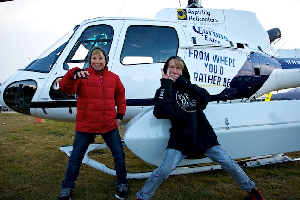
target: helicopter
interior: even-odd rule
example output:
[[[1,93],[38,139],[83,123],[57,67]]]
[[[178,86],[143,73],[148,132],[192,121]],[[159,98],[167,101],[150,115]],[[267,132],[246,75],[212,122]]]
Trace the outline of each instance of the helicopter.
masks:
[[[281,37],[280,29],[276,28],[266,31],[252,12],[229,9],[208,9],[196,5],[183,8],[166,8],[158,12],[154,18],[102,17],[86,20],[79,24],[24,68],[19,70],[4,82],[0,88],[0,100],[2,104],[17,112],[39,118],[71,122],[75,122],[76,112],[76,94],[70,95],[64,94],[59,88],[59,82],[64,74],[70,69],[77,67],[84,69],[88,67],[87,55],[89,50],[95,46],[99,46],[108,52],[110,60],[108,64],[109,70],[118,74],[126,90],[126,98],[127,110],[122,122],[124,123],[124,145],[144,161],[158,166],[169,135],[168,129],[170,125],[168,121],[155,119],[152,113],[155,91],[159,87],[161,75],[160,70],[169,57],[177,55],[184,59],[191,76],[191,82],[206,89],[211,95],[211,100],[205,112],[218,136],[220,142],[225,150],[235,159],[257,156],[275,155],[275,161],[279,156],[281,160],[291,160],[279,154],[283,152],[299,151],[300,115],[293,110],[300,105],[300,101],[260,102],[252,102],[259,97],[273,91],[300,86],[300,58],[298,50],[279,51],[271,44]],[[88,152],[108,147],[104,144],[91,144],[83,162],[93,167],[114,175],[114,170],[109,169],[104,165],[88,157]],[[190,173],[197,172],[196,168],[187,169],[186,167],[201,163],[212,162],[207,158],[202,159],[184,159],[180,166],[185,166],[174,171],[175,174]],[[130,174],[129,178],[142,178],[149,175],[149,173]],[[70,155],[73,146],[62,146],[61,150]],[[254,142],[258,145],[248,145]]]

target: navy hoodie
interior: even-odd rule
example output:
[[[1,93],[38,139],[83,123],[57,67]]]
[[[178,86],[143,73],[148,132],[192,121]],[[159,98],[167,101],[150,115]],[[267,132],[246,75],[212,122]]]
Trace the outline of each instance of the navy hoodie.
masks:
[[[154,100],[155,100],[155,104],[153,113],[157,119],[168,119],[171,121],[170,136],[167,148],[175,149],[181,151],[184,155],[188,155],[192,157],[198,158],[202,157],[206,150],[215,145],[219,145],[216,134],[207,119],[203,111],[206,107],[210,99],[210,95],[205,89],[193,84],[182,75],[174,82],[169,79],[161,79],[161,87],[156,92]]]

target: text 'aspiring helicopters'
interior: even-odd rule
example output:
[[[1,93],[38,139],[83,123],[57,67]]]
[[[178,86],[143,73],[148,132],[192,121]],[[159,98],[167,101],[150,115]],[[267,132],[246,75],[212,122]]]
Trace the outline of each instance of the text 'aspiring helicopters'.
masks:
[[[59,90],[59,82],[64,74],[73,67],[87,68],[87,53],[93,46],[100,46],[109,53],[108,69],[119,75],[126,89],[127,110],[123,120],[126,124],[124,139],[126,146],[143,160],[154,165],[158,165],[169,136],[168,129],[170,125],[168,121],[155,119],[152,114],[153,98],[156,90],[160,85],[161,69],[168,58],[175,55],[182,57],[187,65],[190,73],[192,82],[208,90],[212,98],[205,112],[218,136],[220,142],[226,150],[234,159],[296,151],[300,151],[300,114],[294,111],[295,107],[300,108],[300,101],[264,102],[247,102],[275,90],[296,87],[300,87],[300,49],[279,51],[271,44],[282,36],[278,27],[265,32],[254,13],[230,9],[206,9],[196,4],[185,8],[169,8],[161,10],[153,19],[112,17],[101,17],[84,21],[47,50],[38,58],[23,69],[18,71],[4,82],[0,89],[0,100],[2,104],[17,112],[41,118],[63,121],[75,122],[76,110],[76,95],[66,95]],[[96,163],[86,155],[84,162],[109,173],[115,174]],[[210,161],[206,159],[191,160],[185,159],[180,166],[186,166]],[[98,148],[105,148],[105,144],[99,146],[92,144],[89,151]],[[69,147],[65,152],[69,154],[73,147]]]

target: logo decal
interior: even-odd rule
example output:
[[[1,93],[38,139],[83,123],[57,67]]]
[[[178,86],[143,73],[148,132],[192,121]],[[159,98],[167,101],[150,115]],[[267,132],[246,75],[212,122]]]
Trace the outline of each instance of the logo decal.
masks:
[[[187,20],[187,14],[186,9],[177,9],[177,15],[179,20]]]

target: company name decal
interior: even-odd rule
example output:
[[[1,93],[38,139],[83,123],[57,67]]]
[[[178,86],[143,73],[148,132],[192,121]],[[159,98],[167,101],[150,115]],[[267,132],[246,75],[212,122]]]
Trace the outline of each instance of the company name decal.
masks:
[[[300,60],[286,60],[288,59],[284,60],[284,62],[290,65],[299,65],[300,64]]]
[[[198,26],[193,26],[193,28],[194,32],[195,32],[203,36],[206,41],[212,42],[217,44],[221,44],[220,40],[226,41],[227,42],[229,41],[227,37],[228,36],[225,36],[213,30],[208,29],[204,27]]]
[[[200,60],[204,62],[204,70],[199,70],[202,72],[194,72],[194,78],[193,76],[194,81],[199,82],[203,84],[209,84],[230,87],[231,78],[228,77],[229,73],[226,73],[226,70],[228,70],[231,68],[235,68],[235,59],[233,58],[221,55],[215,55],[211,53],[201,51],[193,49],[189,49],[189,57],[195,60]]]
[[[218,21],[216,18],[212,18],[211,15],[211,13],[202,9],[196,9],[192,8],[194,9],[177,9],[177,14],[178,20],[186,20],[190,21],[205,22],[218,23]]]

